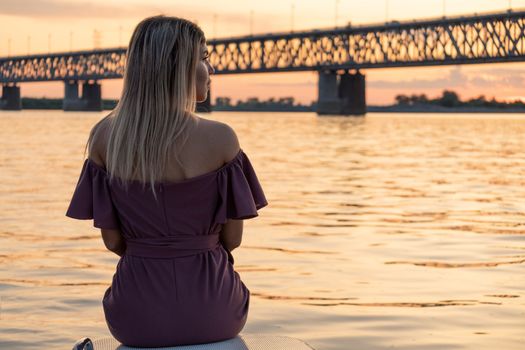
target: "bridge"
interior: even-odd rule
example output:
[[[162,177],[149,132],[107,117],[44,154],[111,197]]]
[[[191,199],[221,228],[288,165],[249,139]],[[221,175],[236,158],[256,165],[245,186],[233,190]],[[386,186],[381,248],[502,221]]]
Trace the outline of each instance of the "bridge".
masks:
[[[329,29],[255,35],[209,40],[210,61],[215,69],[215,74],[232,74],[307,71],[317,71],[319,75],[317,114],[360,115],[366,113],[365,77],[360,70],[377,68],[495,63],[525,61],[525,11],[508,11],[499,13],[442,18],[404,22],[395,21],[374,25],[340,27]],[[2,86],[1,109],[21,109],[20,83],[42,81],[63,81],[65,88],[63,110],[101,110],[102,105],[100,80],[123,78],[126,50],[123,48],[0,58],[0,82]],[[210,97],[198,107],[210,109]],[[80,83],[82,87],[82,96],[78,95]]]

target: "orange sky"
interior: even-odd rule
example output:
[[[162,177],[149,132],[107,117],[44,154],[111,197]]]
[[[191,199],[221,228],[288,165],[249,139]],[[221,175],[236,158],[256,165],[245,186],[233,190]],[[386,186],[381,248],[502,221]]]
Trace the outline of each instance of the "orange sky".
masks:
[[[525,9],[525,0],[369,0],[365,2],[353,0],[327,0],[322,2],[317,0],[267,0],[263,2],[252,0],[225,0],[221,1],[201,0],[197,2],[170,0],[153,0],[149,1],[129,0],[81,1],[41,0],[1,0],[0,5],[0,56],[17,55],[122,46],[126,44],[135,25],[144,17],[160,13],[184,17],[197,22],[204,30],[209,38],[284,31],[331,27],[335,25],[376,23],[388,20],[408,20],[432,17],[500,11],[511,6],[515,9]],[[396,94],[425,93],[431,96],[438,96],[443,89],[452,89],[458,92],[462,98],[484,95],[504,99],[524,96],[525,63],[470,65],[448,67],[373,69],[364,71],[367,77],[367,98],[369,104],[385,104],[393,102]],[[235,100],[255,96],[260,98],[294,96],[297,101],[308,103],[317,98],[317,74],[313,72],[302,73],[248,74],[213,77],[212,97],[229,96]],[[63,83],[51,83],[26,83],[21,85],[23,96],[63,97]],[[102,85],[104,98],[119,98],[122,80],[103,80]]]

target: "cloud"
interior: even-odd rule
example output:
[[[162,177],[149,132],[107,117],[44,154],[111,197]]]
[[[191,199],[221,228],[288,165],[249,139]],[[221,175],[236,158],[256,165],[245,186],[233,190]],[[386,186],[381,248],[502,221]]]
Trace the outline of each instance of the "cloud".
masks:
[[[504,68],[489,70],[485,67],[475,71],[471,71],[466,73],[462,71],[460,66],[455,66],[448,70],[448,75],[435,79],[418,79],[420,78],[405,80],[372,80],[367,84],[371,87],[378,89],[421,89],[444,88],[450,89],[457,88],[488,88],[492,89],[499,88],[523,88],[525,85],[525,71],[517,69],[506,69]]]
[[[67,2],[59,0],[21,0],[17,1],[0,1],[0,15],[47,19],[88,18],[129,18],[142,17],[157,14],[164,14],[187,18],[193,20],[212,20],[213,16],[212,9],[201,5],[191,4],[186,4],[182,5],[173,3],[166,5],[160,4],[156,4],[152,1],[143,4],[129,3],[123,3],[122,6],[112,5],[94,1],[73,1]],[[248,21],[247,16],[239,13],[222,13],[219,17],[221,22],[230,23],[244,23]]]
[[[0,1],[0,13],[3,15],[24,17],[39,18],[118,18],[142,15],[146,13],[161,12],[156,7],[152,6],[137,5],[113,6],[88,1],[68,2],[64,2],[53,0],[22,0],[18,1]]]
[[[255,83],[251,83],[249,84],[255,86],[268,87],[275,87],[273,88],[280,87],[310,87],[316,87],[318,83],[309,81],[305,82],[290,82],[280,81],[282,82],[277,82],[273,83],[267,82]]]
[[[163,2],[151,1],[146,1],[142,3],[122,1],[122,5],[106,2],[102,0],[95,1],[85,0],[71,1],[67,2],[63,0],[0,0],[0,16],[7,16],[28,18],[38,20],[57,20],[64,21],[70,20],[77,21],[83,19],[89,20],[100,19],[116,19],[120,20],[129,19],[134,21],[149,16],[161,14],[185,18],[197,23],[206,31],[207,37],[212,38],[215,34],[219,38],[244,35],[248,33],[249,23],[249,15],[240,9],[226,11],[220,3],[212,5],[202,3],[172,0]],[[265,22],[265,32],[276,31],[279,27],[279,21],[283,20],[284,16],[277,16],[273,13],[258,11],[256,19],[256,24],[271,16],[273,19],[271,23]],[[217,33],[212,33],[211,29],[217,27]]]
[[[379,90],[415,90],[442,89],[473,90],[486,89],[492,92],[496,89],[511,88],[523,89],[525,86],[525,70],[500,68],[498,69],[490,69],[490,66],[480,67],[474,70],[469,66],[468,71],[460,66],[440,67],[443,72],[438,78],[426,79],[417,78],[411,79],[393,80],[376,80],[372,78],[367,78],[367,87]],[[276,78],[276,81],[262,82],[248,82],[242,83],[247,86],[270,88],[288,87],[291,88],[317,88],[317,80],[313,81],[309,79],[306,81],[288,81]]]

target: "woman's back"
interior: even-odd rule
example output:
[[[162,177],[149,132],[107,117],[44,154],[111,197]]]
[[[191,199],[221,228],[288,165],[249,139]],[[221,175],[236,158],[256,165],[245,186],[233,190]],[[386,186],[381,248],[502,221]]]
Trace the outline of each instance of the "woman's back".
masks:
[[[175,150],[169,158],[174,160],[167,164],[166,175],[165,173],[161,181],[170,182],[179,182],[184,180],[202,175],[217,169],[234,158],[239,151],[240,147],[239,142],[234,130],[227,124],[194,116],[190,120],[192,121],[188,128],[188,136],[187,140],[181,149],[177,152],[182,163],[182,167],[175,160]],[[106,162],[105,155],[109,133],[110,121],[110,117],[106,117],[101,122],[96,125],[92,144],[94,151],[90,156],[98,165],[105,167]]]

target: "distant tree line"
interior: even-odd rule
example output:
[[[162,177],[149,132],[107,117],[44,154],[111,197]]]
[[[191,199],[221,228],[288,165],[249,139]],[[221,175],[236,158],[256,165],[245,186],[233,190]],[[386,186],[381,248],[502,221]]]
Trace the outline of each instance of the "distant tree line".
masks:
[[[216,103],[211,107],[215,110],[265,110],[300,111],[307,111],[312,110],[316,103],[314,102],[310,105],[303,105],[295,102],[294,97],[284,97],[276,99],[272,97],[267,100],[260,100],[256,97],[251,97],[244,100],[239,100],[234,104],[230,97],[216,97]],[[23,97],[21,100],[23,109],[62,109],[63,102],[63,98],[39,98]],[[110,110],[116,107],[118,100],[111,100],[103,99],[103,110]]]
[[[308,105],[304,105],[295,102],[294,97],[283,97],[276,99],[272,97],[266,100],[261,100],[257,97],[250,97],[245,100],[239,100],[234,104],[230,97],[217,97],[215,105],[213,107],[214,110],[259,110],[268,111],[272,110],[287,111],[310,111],[315,104],[315,103]]]
[[[21,97],[22,109],[62,109],[63,103],[63,98],[41,98]],[[117,104],[118,100],[111,100],[103,99],[102,103],[104,110],[110,110],[114,108]]]
[[[456,92],[449,90],[444,90],[441,96],[433,99],[429,98],[424,94],[418,94],[406,95],[400,94],[395,97],[396,105],[401,106],[416,106],[435,105],[445,107],[478,107],[501,108],[501,109],[508,108],[525,108],[525,103],[519,100],[508,102],[497,101],[495,98],[489,99],[482,95],[481,96],[464,101],[462,101]]]

